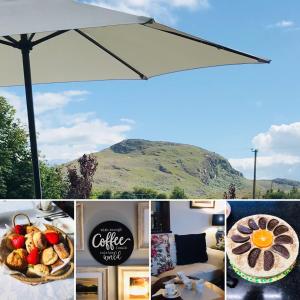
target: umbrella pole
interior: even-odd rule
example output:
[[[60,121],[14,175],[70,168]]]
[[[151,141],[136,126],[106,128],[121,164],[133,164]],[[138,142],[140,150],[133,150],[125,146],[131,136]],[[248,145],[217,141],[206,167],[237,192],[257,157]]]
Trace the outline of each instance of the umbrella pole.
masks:
[[[22,34],[21,37],[21,44],[20,42],[21,47],[23,63],[24,78],[26,97],[27,109],[29,129],[30,141],[32,162],[33,166],[34,183],[35,193],[35,199],[42,199],[42,195],[40,175],[38,155],[37,142],[36,133],[35,120],[33,100],[32,86],[31,75],[30,60],[30,56],[31,44],[26,34]]]

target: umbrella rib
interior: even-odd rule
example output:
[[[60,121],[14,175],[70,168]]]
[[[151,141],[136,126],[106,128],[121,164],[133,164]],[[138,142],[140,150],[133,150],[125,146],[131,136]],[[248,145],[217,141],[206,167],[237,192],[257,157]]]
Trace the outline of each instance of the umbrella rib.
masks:
[[[11,37],[12,36],[6,35],[8,36],[4,36],[2,37],[14,44],[18,44],[18,41]]]
[[[17,48],[19,47],[15,44],[8,41],[3,41],[5,40],[0,39],[0,44],[2,44],[8,46],[15,47],[13,48]]]
[[[123,64],[127,67],[134,72],[139,75],[142,80],[146,80],[149,78],[132,66],[115,54],[95,40],[85,33],[78,29],[75,29],[75,31],[92,43],[110,55],[117,60]]]
[[[70,31],[68,30],[59,30],[61,31],[57,31],[44,37],[39,39],[32,42],[32,46],[35,46],[41,43],[58,36],[64,33]]]
[[[35,33],[32,33],[29,38],[30,43],[35,35]]]
[[[190,36],[188,36],[182,33],[178,32],[174,32],[169,30],[165,30],[160,28],[156,28],[152,27],[147,24],[144,24],[142,25],[152,29],[171,34],[177,36],[207,45],[214,47],[220,50],[224,50],[230,52],[256,60],[261,63],[269,63],[272,61],[270,60],[261,58],[236,50],[217,44],[206,40]]]

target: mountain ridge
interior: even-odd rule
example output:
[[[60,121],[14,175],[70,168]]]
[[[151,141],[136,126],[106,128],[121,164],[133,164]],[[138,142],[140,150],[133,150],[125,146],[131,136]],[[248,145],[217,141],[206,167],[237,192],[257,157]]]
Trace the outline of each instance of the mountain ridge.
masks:
[[[242,198],[251,198],[252,190],[252,181],[245,178],[242,173],[232,167],[227,159],[218,154],[196,146],[171,142],[161,141],[152,141],[140,139],[126,139],[103,150],[92,154],[97,158],[98,166],[94,179],[93,189],[97,192],[103,191],[108,189],[116,192],[129,191],[136,187],[140,187],[149,188],[161,193],[170,193],[175,186],[182,187],[190,198],[222,198],[224,193],[228,188],[231,183],[235,185],[237,192],[237,197]],[[271,187],[271,185],[275,188],[281,187],[285,190],[290,190],[293,186],[300,187],[300,182],[286,179],[277,178],[272,181],[264,180],[257,180],[257,191],[263,193]],[[64,165],[64,167],[75,165],[75,161]]]

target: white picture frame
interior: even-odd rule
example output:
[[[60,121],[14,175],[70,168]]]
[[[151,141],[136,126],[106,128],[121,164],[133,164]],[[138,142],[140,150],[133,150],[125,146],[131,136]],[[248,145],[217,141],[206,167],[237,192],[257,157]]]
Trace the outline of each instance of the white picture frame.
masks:
[[[95,299],[100,300],[108,300],[108,268],[88,267],[77,267],[76,270],[76,299],[80,300],[84,300],[85,299],[85,295],[83,292],[81,296],[78,292],[78,288],[79,289],[78,285],[81,284],[81,286],[87,283],[95,285],[96,283],[98,288],[97,293],[95,297]]]
[[[145,249],[145,250],[149,249],[149,228],[150,224],[149,219],[149,215],[150,209],[149,202],[139,202],[138,205],[138,249]]]
[[[83,204],[81,203],[76,203],[76,250],[79,251],[83,251],[84,249],[84,231],[83,212]]]
[[[118,269],[118,300],[126,300],[137,299],[134,297],[130,297],[130,283],[133,278],[147,278],[148,284],[148,294],[144,297],[140,299],[149,299],[150,295],[150,277],[149,270],[150,270],[149,266],[119,266]]]
[[[194,200],[190,201],[190,208],[193,209],[200,209],[211,208],[211,209],[215,208],[215,201],[213,200]]]

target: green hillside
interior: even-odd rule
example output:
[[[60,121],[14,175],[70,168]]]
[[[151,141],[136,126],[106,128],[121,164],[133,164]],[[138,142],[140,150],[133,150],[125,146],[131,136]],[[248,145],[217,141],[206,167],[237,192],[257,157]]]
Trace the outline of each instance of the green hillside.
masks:
[[[166,142],[154,142],[145,140],[133,139],[123,141],[95,154],[99,164],[94,179],[93,190],[99,192],[108,189],[115,191],[131,191],[135,187],[151,188],[157,191],[169,194],[175,186],[184,188],[186,194],[191,198],[222,198],[224,191],[227,191],[230,183],[233,183],[236,187],[238,197],[244,197],[251,198],[252,185],[252,181],[245,179],[241,173],[232,168],[228,160],[217,154],[195,146]],[[300,185],[300,182],[292,182],[278,179],[278,182],[273,184],[274,188],[280,187],[286,190],[291,189],[293,185]],[[257,191],[262,193],[271,187],[271,181],[259,181]],[[73,162],[63,166],[65,167],[75,163]]]

